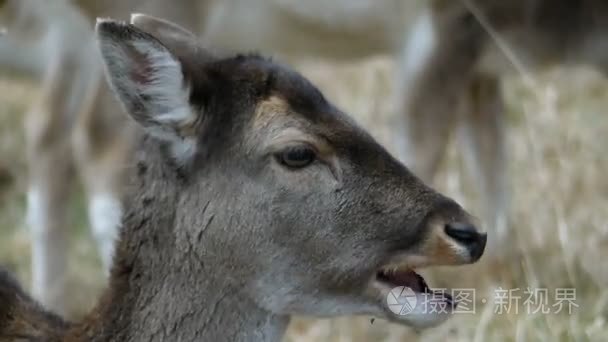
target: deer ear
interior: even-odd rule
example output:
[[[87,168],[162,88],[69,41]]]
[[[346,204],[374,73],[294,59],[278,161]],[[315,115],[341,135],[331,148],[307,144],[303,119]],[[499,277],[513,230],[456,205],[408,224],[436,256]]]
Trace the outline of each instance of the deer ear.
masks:
[[[188,135],[196,121],[197,115],[189,102],[190,86],[184,76],[184,67],[178,56],[170,51],[166,45],[152,35],[132,25],[105,19],[98,19],[96,26],[96,34],[109,83],[128,113],[152,136],[169,143],[176,159],[184,162],[194,153],[195,137]],[[162,38],[171,44],[172,38],[167,36]]]

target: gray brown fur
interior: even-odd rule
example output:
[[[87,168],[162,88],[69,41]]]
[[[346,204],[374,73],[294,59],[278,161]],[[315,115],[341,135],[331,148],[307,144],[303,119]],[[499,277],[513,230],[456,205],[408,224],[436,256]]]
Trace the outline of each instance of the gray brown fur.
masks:
[[[4,342],[33,341],[41,341],[51,342],[60,341],[61,336],[64,334],[69,325],[58,316],[45,310],[26,293],[25,293],[17,282],[7,271],[0,269],[0,341]]]

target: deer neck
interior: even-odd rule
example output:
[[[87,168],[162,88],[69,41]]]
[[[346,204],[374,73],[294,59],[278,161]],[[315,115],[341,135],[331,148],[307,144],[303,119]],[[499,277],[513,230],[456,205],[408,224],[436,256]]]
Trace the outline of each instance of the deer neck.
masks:
[[[221,287],[216,279],[210,279],[202,283],[193,282],[187,274],[172,274],[164,277],[164,281],[149,280],[149,285],[133,284],[139,287],[138,292],[127,295],[121,306],[117,307],[107,317],[113,318],[105,322],[109,326],[101,326],[101,331],[115,331],[106,340],[137,341],[280,341],[289,321],[288,317],[274,315],[258,307],[242,292],[246,289],[231,286]],[[121,329],[115,330],[117,319],[126,320]],[[159,277],[166,270],[157,270]]]
[[[214,259],[201,257],[193,261],[192,252],[186,249],[176,253],[170,252],[163,247],[170,241],[168,237],[151,237],[150,246],[143,244],[134,258],[118,259],[118,265],[114,272],[105,304],[102,301],[101,323],[92,331],[103,340],[140,341],[281,341],[289,321],[289,317],[276,315],[262,308],[253,301],[248,293],[249,288],[239,281],[225,277],[225,268],[220,270],[214,268]],[[150,232],[149,227],[142,226],[137,229]],[[154,239],[163,243],[155,246]]]
[[[276,315],[262,308],[252,300],[246,276],[231,276],[230,267],[219,267],[228,263],[222,259],[226,253],[224,245],[207,239],[195,239],[184,225],[178,209],[179,197],[176,192],[166,191],[169,186],[155,182],[150,185],[142,184],[139,193],[127,201],[129,205],[123,218],[123,226],[108,290],[89,320],[92,325],[81,327],[86,340],[101,341],[113,340],[128,341],[281,341],[289,321],[289,317]]]

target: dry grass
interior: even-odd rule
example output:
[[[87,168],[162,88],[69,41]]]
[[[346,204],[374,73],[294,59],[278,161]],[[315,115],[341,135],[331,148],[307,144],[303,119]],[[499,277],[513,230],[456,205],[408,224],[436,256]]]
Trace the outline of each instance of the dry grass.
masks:
[[[604,261],[608,258],[608,158],[605,150],[608,146],[608,120],[602,110],[608,103],[608,87],[601,77],[585,69],[545,73],[536,88],[530,89],[517,80],[508,80],[505,89],[508,101],[510,172],[512,199],[511,217],[515,256],[500,267],[483,263],[454,270],[439,270],[427,275],[435,286],[449,281],[450,287],[475,287],[477,296],[476,315],[459,314],[442,326],[418,335],[408,329],[377,321],[372,325],[368,317],[317,321],[298,319],[292,325],[288,341],[399,341],[417,337],[424,341],[518,341],[535,340],[558,341],[604,341],[608,335],[608,267]],[[31,84],[9,80],[0,80],[0,169],[0,263],[11,267],[27,284],[29,268],[29,245],[23,221],[25,170],[21,126],[22,112],[35,91]],[[337,104],[352,114],[384,144],[394,151],[392,131],[394,120],[390,104],[393,65],[385,60],[375,60],[348,66],[308,65],[303,69]],[[70,262],[74,299],[71,305],[81,311],[90,306],[102,285],[98,263],[84,220],[81,196],[76,196],[73,206],[74,231]],[[578,307],[573,314],[528,315],[522,305],[518,314],[494,314],[493,289],[498,288],[548,288],[551,302],[555,288],[575,288]],[[475,213],[475,181],[467,177],[458,150],[458,144],[454,144],[437,185],[441,190],[458,199]]]

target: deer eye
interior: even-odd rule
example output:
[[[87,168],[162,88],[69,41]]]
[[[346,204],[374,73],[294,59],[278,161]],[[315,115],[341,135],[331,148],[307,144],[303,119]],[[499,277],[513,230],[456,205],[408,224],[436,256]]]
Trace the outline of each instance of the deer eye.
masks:
[[[289,147],[278,153],[276,155],[277,160],[283,165],[295,169],[303,168],[308,166],[314,162],[316,158],[316,153],[311,147],[307,146],[292,146],[294,147]]]

